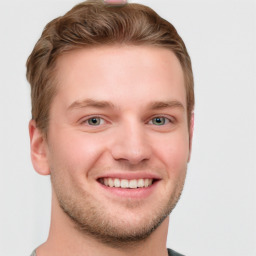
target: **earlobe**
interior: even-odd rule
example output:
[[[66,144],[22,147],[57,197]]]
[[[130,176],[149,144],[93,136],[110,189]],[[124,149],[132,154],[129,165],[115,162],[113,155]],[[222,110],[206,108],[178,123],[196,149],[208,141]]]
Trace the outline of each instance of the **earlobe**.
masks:
[[[36,127],[36,122],[32,119],[29,123],[30,146],[31,154],[31,158],[33,166],[36,171],[37,172],[42,175],[48,175],[50,174],[50,170],[47,157],[47,144],[45,138],[45,137],[41,131]]]
[[[192,148],[192,142],[194,130],[194,112],[192,112],[191,115],[189,130],[189,152],[188,163],[190,160]]]

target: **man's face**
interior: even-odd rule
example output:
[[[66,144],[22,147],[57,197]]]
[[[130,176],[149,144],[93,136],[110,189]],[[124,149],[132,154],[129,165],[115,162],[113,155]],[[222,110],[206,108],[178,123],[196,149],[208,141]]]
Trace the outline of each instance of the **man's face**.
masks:
[[[58,82],[57,93],[51,106],[49,128],[46,146],[47,156],[47,161],[51,175],[54,196],[58,199],[60,206],[75,222],[85,232],[107,242],[138,240],[146,237],[165,219],[177,202],[183,187],[189,155],[189,136],[186,106],[186,95],[182,69],[177,58],[171,51],[166,49],[146,46],[108,46],[95,48],[75,50],[62,56],[57,61],[57,78]]]

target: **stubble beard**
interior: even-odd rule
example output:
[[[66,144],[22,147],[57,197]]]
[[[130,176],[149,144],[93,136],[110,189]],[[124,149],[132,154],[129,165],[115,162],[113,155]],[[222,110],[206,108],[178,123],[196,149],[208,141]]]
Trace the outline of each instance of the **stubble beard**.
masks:
[[[51,176],[52,186],[60,207],[63,211],[70,219],[75,224],[75,228],[81,233],[97,240],[101,243],[105,244],[110,247],[117,248],[134,245],[138,242],[146,240],[160,225],[172,211],[175,207],[181,195],[183,189],[185,178],[180,180],[172,194],[160,207],[152,207],[152,211],[142,220],[139,226],[132,227],[121,219],[115,218],[115,213],[111,215],[102,208],[102,206],[97,204],[89,193],[84,191],[82,197],[76,197],[76,193],[68,193],[61,183],[59,179],[52,174]],[[139,207],[140,206],[128,201],[126,205],[127,209]]]

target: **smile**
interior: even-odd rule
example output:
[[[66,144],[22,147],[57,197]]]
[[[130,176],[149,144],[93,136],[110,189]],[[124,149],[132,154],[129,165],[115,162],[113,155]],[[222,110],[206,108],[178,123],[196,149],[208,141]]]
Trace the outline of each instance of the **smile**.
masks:
[[[133,180],[114,178],[100,178],[99,181],[102,184],[108,187],[124,188],[125,189],[129,188],[132,189],[141,188],[145,188],[151,186],[153,182],[153,179],[131,179]]]

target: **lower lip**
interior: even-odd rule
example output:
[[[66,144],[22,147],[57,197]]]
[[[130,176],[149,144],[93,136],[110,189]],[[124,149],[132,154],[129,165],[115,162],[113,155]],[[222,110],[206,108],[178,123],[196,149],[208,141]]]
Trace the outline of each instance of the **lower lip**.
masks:
[[[151,195],[156,188],[157,185],[159,181],[154,181],[153,184],[148,187],[133,189],[123,188],[109,187],[104,185],[100,183],[99,184],[104,190],[105,192],[110,193],[113,195],[124,198],[141,199],[145,198]]]

